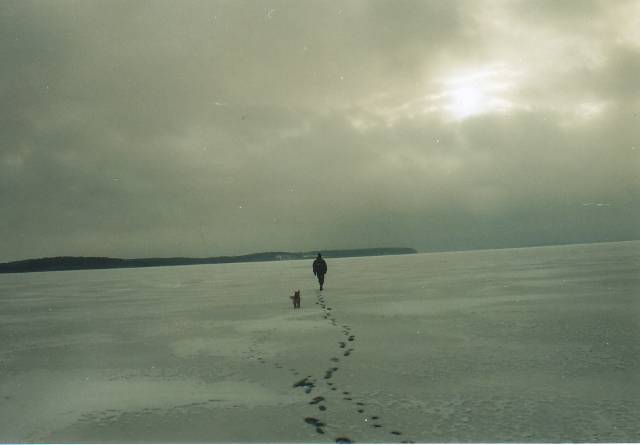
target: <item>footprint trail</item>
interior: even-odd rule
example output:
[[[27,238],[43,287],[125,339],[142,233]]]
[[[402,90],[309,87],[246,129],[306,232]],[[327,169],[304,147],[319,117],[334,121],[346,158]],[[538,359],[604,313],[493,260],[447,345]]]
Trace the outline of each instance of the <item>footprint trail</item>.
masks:
[[[320,306],[322,318],[328,321],[332,326],[339,327],[344,338],[337,343],[337,355],[328,358],[329,366],[323,371],[317,372],[323,377],[315,379],[311,374],[300,379],[300,371],[294,368],[287,369],[296,378],[291,387],[297,390],[301,389],[304,393],[309,394],[319,389],[319,383],[329,391],[339,391],[338,387],[331,381],[340,369],[338,365],[342,360],[346,360],[354,354],[356,349],[356,336],[348,324],[340,324],[334,315],[335,311],[332,307],[329,307],[321,292],[317,292],[315,305]],[[354,396],[348,391],[340,391],[340,395],[332,403],[350,404],[358,415],[373,430],[379,432],[381,442],[387,441],[396,442],[404,435],[397,429],[387,428],[379,415],[367,415],[368,408],[372,406]],[[337,433],[325,420],[312,416],[307,416],[302,419],[305,424],[315,429],[316,433],[323,436],[329,433]],[[266,334],[253,340],[248,350],[247,358],[258,362],[261,366],[267,363],[259,352],[259,346],[266,341]],[[330,398],[328,392],[312,397],[308,404],[317,409],[316,413],[326,414],[329,412],[328,403]],[[343,434],[335,436],[335,442],[341,444],[354,443],[353,439]],[[277,362],[272,362],[273,366],[278,369],[283,369],[283,365]],[[414,443],[413,441],[406,439],[401,443]]]

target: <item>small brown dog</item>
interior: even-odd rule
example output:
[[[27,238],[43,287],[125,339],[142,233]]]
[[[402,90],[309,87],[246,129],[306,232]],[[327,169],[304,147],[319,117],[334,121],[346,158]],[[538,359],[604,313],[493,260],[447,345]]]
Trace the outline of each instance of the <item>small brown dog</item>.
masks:
[[[293,305],[294,309],[299,308],[300,308],[300,303],[301,299],[300,294],[300,290],[298,290],[293,293],[295,294],[289,297],[293,300]]]

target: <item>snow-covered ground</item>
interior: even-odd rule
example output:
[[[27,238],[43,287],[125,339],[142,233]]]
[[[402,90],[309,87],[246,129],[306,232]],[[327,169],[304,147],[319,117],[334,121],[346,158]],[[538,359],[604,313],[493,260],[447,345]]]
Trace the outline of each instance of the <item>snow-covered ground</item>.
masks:
[[[0,442],[334,442],[341,438],[359,442],[491,442],[640,441],[640,242],[618,243],[330,260],[325,291],[319,292],[308,261],[0,275]],[[294,311],[288,296],[300,288],[303,308]]]

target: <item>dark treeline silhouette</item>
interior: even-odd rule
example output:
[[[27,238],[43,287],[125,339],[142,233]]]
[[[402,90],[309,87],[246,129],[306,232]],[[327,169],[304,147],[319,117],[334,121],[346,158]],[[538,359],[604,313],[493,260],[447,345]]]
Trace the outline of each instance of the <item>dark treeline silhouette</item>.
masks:
[[[228,256],[201,258],[189,258],[183,257],[126,259],[103,257],[74,257],[66,256],[24,260],[5,263],[0,263],[0,273],[20,273],[29,272],[120,268],[147,267],[210,264],[290,260],[298,260],[315,258],[317,250],[308,252],[269,252],[255,253],[238,256]],[[322,250],[324,258],[332,258],[368,256],[410,254],[416,254],[416,250],[409,248],[368,248],[364,249],[330,250]]]

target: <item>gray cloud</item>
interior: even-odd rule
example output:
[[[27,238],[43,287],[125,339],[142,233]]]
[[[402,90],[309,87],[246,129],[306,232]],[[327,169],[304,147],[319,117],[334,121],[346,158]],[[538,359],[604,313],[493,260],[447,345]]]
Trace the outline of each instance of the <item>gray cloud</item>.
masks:
[[[159,255],[219,255],[273,249],[294,250],[404,244],[421,249],[452,249],[637,238],[640,219],[640,143],[638,139],[640,38],[627,17],[631,3],[607,7],[597,1],[571,9],[562,2],[297,2],[283,0],[266,2],[4,2],[0,7],[0,135],[0,208],[1,260],[56,255],[154,256]]]

